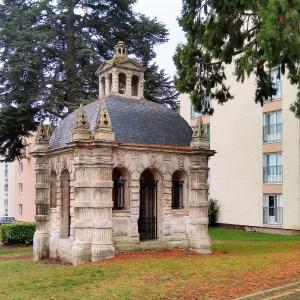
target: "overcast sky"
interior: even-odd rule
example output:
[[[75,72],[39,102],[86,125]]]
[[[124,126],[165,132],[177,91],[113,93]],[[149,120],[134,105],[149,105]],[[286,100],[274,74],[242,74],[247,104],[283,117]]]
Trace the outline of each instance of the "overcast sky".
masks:
[[[168,42],[156,47],[155,52],[156,50],[157,56],[156,61],[161,69],[165,69],[166,73],[173,77],[176,71],[174,63],[172,58],[174,54],[175,49],[178,43],[185,41],[184,33],[179,26],[177,21],[177,17],[180,16],[181,10],[182,0],[138,0],[134,7],[134,11],[142,13],[150,17],[157,17],[158,21],[159,21],[166,25],[169,32],[169,40]]]

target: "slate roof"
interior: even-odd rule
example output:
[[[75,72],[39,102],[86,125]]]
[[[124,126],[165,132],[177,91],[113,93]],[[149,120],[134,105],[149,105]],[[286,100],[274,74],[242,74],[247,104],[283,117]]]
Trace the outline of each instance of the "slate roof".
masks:
[[[179,115],[171,109],[159,104],[146,100],[128,98],[117,96],[110,96],[104,99],[109,113],[117,142],[122,142],[138,144],[147,144],[181,146],[189,146],[192,138],[192,130],[186,121]],[[50,140],[49,149],[56,149],[64,147],[72,140],[72,135],[78,111],[76,110],[62,120],[55,130]],[[102,102],[97,100],[83,107],[90,125],[91,131],[95,132],[96,121]]]

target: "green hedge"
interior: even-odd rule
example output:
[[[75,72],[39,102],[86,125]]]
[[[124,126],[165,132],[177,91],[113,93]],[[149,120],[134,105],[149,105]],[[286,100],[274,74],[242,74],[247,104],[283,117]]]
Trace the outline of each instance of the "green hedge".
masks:
[[[17,223],[15,224],[4,224],[0,225],[0,242],[5,245],[28,245],[32,244],[33,240],[33,237],[36,227],[35,223]]]

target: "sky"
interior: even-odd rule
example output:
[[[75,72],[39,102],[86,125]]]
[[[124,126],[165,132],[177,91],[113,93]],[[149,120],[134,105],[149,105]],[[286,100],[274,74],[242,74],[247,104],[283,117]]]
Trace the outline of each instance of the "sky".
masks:
[[[181,10],[182,0],[138,0],[133,9],[137,12],[142,13],[150,17],[157,17],[158,21],[166,25],[169,32],[169,41],[161,45],[158,45],[155,49],[157,56],[155,60],[161,69],[164,69],[169,76],[173,79],[176,72],[175,66],[173,62],[173,57],[177,44],[185,41],[184,33],[179,26],[176,18],[180,16]]]

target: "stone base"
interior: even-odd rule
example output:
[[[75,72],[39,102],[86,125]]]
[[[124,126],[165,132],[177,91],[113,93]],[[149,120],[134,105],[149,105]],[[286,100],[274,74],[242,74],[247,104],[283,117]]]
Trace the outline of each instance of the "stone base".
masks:
[[[115,255],[115,248],[111,245],[93,244],[91,246],[91,260],[92,262],[96,262],[104,259],[111,258]]]
[[[34,233],[33,242],[33,259],[34,261],[38,261],[41,259],[48,258],[49,256],[49,235],[48,233],[38,232],[37,231]]]
[[[126,243],[119,243],[115,245],[116,249],[116,252],[128,251],[132,251],[153,250],[162,250],[166,249],[183,248],[188,248],[189,244],[188,240],[174,241],[173,241],[172,241],[150,240],[152,241],[145,241],[133,243],[128,242]]]
[[[205,254],[212,254],[211,241],[209,237],[206,238],[194,238],[190,240],[190,247],[189,249],[198,253]]]
[[[71,250],[71,261],[73,265],[77,265],[89,262],[90,260],[91,255],[91,251],[90,244],[82,243],[74,243]]]

